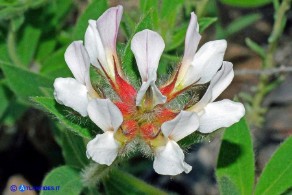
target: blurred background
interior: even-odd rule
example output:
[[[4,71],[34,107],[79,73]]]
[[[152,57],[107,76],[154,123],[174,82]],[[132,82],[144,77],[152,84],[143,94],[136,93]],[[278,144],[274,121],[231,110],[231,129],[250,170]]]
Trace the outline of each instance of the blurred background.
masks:
[[[100,0],[0,0],[0,193],[10,194],[9,186],[13,184],[19,185],[23,184],[40,186],[44,177],[52,168],[65,164],[67,155],[62,148],[77,136],[73,134],[64,136],[63,127],[56,119],[46,112],[42,111],[37,104],[32,101],[31,97],[38,96],[52,97],[52,84],[55,78],[72,76],[64,60],[64,51],[73,40],[82,40],[87,26],[88,19],[97,19],[109,6],[124,5],[124,13],[119,33],[118,42],[119,53],[123,53],[123,49],[130,38],[140,20],[149,17],[152,23],[152,29],[160,33],[165,40],[166,48],[161,60],[158,74],[161,78],[175,68],[180,60],[183,53],[185,32],[190,18],[190,13],[194,10],[198,17],[202,38],[200,45],[210,40],[227,39],[228,45],[224,60],[233,62],[235,70],[235,77],[233,82],[220,98],[233,98],[244,103],[247,110],[247,121],[251,127],[256,157],[256,172],[260,173],[272,154],[281,142],[292,133],[292,12],[288,8],[292,1],[287,0],[287,7],[281,7],[283,1],[261,0],[175,0],[171,3],[161,0],[142,0],[138,1],[130,0],[121,1],[113,0],[104,1]],[[138,155],[131,159],[123,168],[136,176],[161,188],[181,194],[219,194],[214,173],[220,145],[221,129],[210,136],[198,139],[196,144],[189,148],[185,161],[193,166],[193,171],[189,174],[184,174],[171,178],[164,176],[160,176],[154,172],[151,160],[146,160]],[[32,190],[27,194],[36,194]]]

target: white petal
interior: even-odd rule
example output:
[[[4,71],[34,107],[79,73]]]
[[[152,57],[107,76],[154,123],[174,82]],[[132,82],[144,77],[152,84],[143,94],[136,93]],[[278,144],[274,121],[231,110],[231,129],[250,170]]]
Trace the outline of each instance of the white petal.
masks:
[[[185,49],[184,53],[183,62],[188,63],[190,63],[194,57],[200,40],[201,39],[201,35],[199,33],[199,26],[197,22],[197,17],[193,11],[191,14],[191,18],[187,31],[185,41]]]
[[[117,156],[118,152],[119,146],[118,142],[114,139],[114,133],[109,131],[106,132],[98,135],[92,140],[87,143],[87,149],[86,153],[88,158],[90,158],[96,162],[100,164],[111,165]]]
[[[165,103],[167,99],[166,96],[162,95],[160,91],[155,84],[155,82],[150,80],[146,81],[148,82],[143,82],[142,85],[137,94],[136,101],[136,106],[140,106],[142,102],[144,96],[149,87],[150,87],[151,92],[153,100],[153,106],[157,106],[156,105]]]
[[[195,55],[195,56],[185,76],[185,80],[183,84],[184,86],[188,86],[194,83],[201,84],[203,84],[209,82],[218,70],[221,67],[224,55],[227,45],[227,44],[225,40],[216,40],[218,41],[213,41],[205,43],[199,50]]]
[[[87,110],[88,100],[87,91],[88,93],[86,86],[80,83],[76,80],[72,78],[56,78],[54,82],[54,95],[57,102],[73,109],[78,112],[83,116],[87,116]]]
[[[153,166],[155,171],[159,174],[164,175],[175,175],[179,174],[183,172],[188,173],[191,171],[192,167],[185,162],[184,161],[184,154],[182,150],[176,142],[170,140],[166,145],[167,146],[157,148],[155,152],[155,157]]]
[[[119,27],[123,11],[123,7],[119,5],[119,6],[114,7],[110,8],[101,15],[98,19],[96,23],[97,28],[102,42],[105,49],[105,50],[116,51],[116,41]]]
[[[173,119],[174,120],[168,121],[162,124],[161,129],[165,137],[167,137],[172,140],[176,141],[176,142],[180,140],[194,132],[199,126],[199,119],[196,113],[192,112],[182,111]]]
[[[98,68],[101,68],[101,64],[106,73],[111,77],[114,77],[114,62],[113,57],[116,56],[116,41],[118,33],[119,26],[121,19],[123,10],[123,6],[118,6],[110,8],[106,11],[99,17],[97,21],[89,20],[89,25],[86,31],[85,36],[85,46],[88,51],[90,58],[91,63]]]
[[[121,112],[115,104],[113,103],[108,99],[94,99],[94,100],[89,101],[87,110],[90,118],[95,124],[105,132],[107,131],[111,131],[115,132],[123,122],[123,117]]]
[[[209,103],[214,101],[229,85],[233,79],[234,75],[233,67],[232,63],[224,61],[222,67],[215,75],[212,79],[209,86],[204,95],[198,103],[188,110],[199,112]]]
[[[89,77],[89,72],[90,62],[88,54],[84,46],[82,41],[74,41],[74,42],[70,44],[66,50],[65,55],[65,60],[72,73],[76,79],[76,80],[85,85],[86,84],[88,83]]]
[[[161,36],[157,33],[153,31],[147,29],[142,31],[135,34],[131,42],[131,50],[133,51],[141,77],[143,82],[147,82],[148,80],[152,80],[156,81],[156,72],[158,67],[159,61],[165,46],[164,42]]]
[[[244,106],[240,103],[234,102],[230,100],[224,100],[216,102],[210,103],[204,108],[204,110],[201,115],[200,118],[200,122],[199,131],[203,133],[209,133],[223,127],[228,127],[237,122],[244,116],[245,112]]]
[[[100,68],[100,66],[99,61],[103,66],[107,65],[106,57],[104,47],[96,25],[96,21],[92,20],[89,20],[89,25],[86,31],[85,36],[85,47],[88,52],[90,59],[91,64],[98,68]]]
[[[229,86],[232,81],[234,77],[233,64],[229,62],[225,62],[224,60],[222,67],[223,68],[219,71],[218,72],[211,81],[210,86],[211,84],[212,90],[212,97],[211,101],[213,101]]]
[[[186,34],[185,43],[185,47],[184,54],[179,72],[176,83],[176,85],[181,84],[185,85],[183,84],[185,83],[180,83],[184,80],[188,70],[195,55],[201,36],[199,33],[199,26],[197,21],[197,17],[193,11],[191,14],[191,18]],[[191,81],[186,81],[189,82],[193,82]]]

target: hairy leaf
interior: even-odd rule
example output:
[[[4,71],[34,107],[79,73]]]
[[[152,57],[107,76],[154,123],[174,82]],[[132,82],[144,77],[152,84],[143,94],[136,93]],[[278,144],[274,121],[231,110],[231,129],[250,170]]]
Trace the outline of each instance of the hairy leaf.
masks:
[[[223,136],[218,160],[216,174],[219,187],[221,194],[228,194],[225,188],[231,188],[233,192],[238,191],[238,194],[252,194],[253,187],[254,181],[254,156],[252,142],[249,129],[244,119],[241,119],[241,121],[226,129]],[[231,184],[227,187],[228,183]]]
[[[262,173],[258,181],[255,191],[255,195],[259,195],[263,194],[268,195],[282,194],[290,188],[292,188],[292,157],[291,153],[292,149],[292,136],[291,136],[282,144],[281,145],[274,154],[271,159],[267,164]]]
[[[79,195],[81,192],[83,188],[80,175],[79,175],[78,171],[68,166],[62,166],[57,168],[56,168],[49,172],[42,183],[42,186],[47,186],[54,187],[54,190],[43,190],[39,193],[42,195],[61,194]],[[56,190],[56,186],[60,186],[59,190]]]
[[[66,107],[57,103],[53,98],[43,97],[34,97],[31,99],[35,102],[42,108],[46,111],[54,115],[58,120],[75,134],[85,138],[91,139],[94,137],[91,135],[96,135],[96,133],[100,131],[97,126],[92,123],[89,119],[85,118],[81,118],[78,113],[74,113],[73,111]]]
[[[7,65],[2,64],[1,66],[5,76],[8,85],[13,92],[20,98],[25,101],[28,101],[28,98],[32,96],[37,96],[42,95],[42,91],[41,91],[40,87],[52,87],[53,85],[53,80],[44,76],[22,69],[23,68]]]

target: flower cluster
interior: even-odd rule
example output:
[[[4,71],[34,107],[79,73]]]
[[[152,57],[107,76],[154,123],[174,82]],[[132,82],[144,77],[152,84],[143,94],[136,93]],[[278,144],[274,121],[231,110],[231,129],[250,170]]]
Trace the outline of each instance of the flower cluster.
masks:
[[[234,76],[232,63],[223,61],[226,45],[226,40],[211,41],[206,43],[197,51],[200,37],[196,14],[191,13],[191,19],[186,34],[184,55],[178,67],[168,81],[163,86],[157,86],[156,84],[159,61],[165,46],[162,37],[156,32],[146,29],[134,35],[131,41],[131,46],[141,78],[141,86],[138,90],[130,83],[124,74],[116,50],[116,43],[119,26],[123,10],[122,6],[116,6],[109,9],[96,20],[89,20],[89,25],[85,34],[85,41],[74,41],[67,49],[65,53],[65,60],[75,78],[57,78],[54,83],[54,95],[57,102],[73,109],[84,117],[88,116],[104,133],[98,135],[87,144],[87,157],[100,164],[111,165],[115,159],[137,140],[144,143],[143,147],[148,148],[154,158],[154,169],[157,173],[165,175],[176,175],[184,172],[189,173],[193,168],[184,161],[184,154],[177,142],[196,131],[203,133],[210,133],[220,128],[229,126],[239,121],[246,111],[242,104],[228,100],[214,101],[231,82]],[[110,99],[111,95],[106,94],[103,88],[93,85],[90,78],[90,64],[94,66],[113,90],[115,97]],[[184,109],[179,109],[175,106],[177,98],[190,90],[195,98],[189,98],[182,107]],[[207,86],[202,96],[202,90],[196,90],[198,86]]]

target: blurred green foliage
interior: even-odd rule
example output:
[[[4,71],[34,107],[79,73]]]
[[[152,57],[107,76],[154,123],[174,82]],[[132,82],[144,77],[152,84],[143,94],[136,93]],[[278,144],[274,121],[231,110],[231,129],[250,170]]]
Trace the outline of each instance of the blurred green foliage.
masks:
[[[266,5],[272,2],[274,0],[220,0],[221,2],[229,5],[234,6],[245,8],[259,7],[262,6]]]

